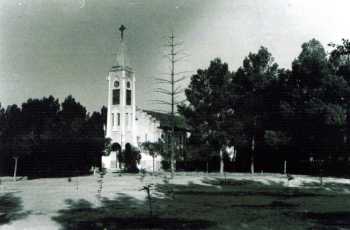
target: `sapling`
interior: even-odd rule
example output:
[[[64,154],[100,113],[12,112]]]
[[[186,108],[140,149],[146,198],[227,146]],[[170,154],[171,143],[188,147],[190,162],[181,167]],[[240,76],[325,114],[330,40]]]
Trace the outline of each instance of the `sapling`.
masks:
[[[169,189],[167,192],[167,196],[168,194],[174,201],[175,197],[175,193],[173,188],[171,184],[169,183],[170,179],[172,179],[171,177],[167,177],[166,174],[163,179],[163,183],[166,184]]]
[[[75,176],[76,174],[75,187],[78,192],[79,188],[79,179],[80,173],[78,169],[76,169],[74,173]]]
[[[77,192],[79,189],[79,177],[77,177],[75,183]]]
[[[324,164],[323,166],[324,161],[323,160],[319,160],[319,174],[320,186],[323,186],[323,168]]]
[[[319,185],[322,186],[323,186],[323,165],[324,161],[322,160],[313,160],[312,162],[314,165],[314,167],[319,174]]]
[[[99,171],[97,182],[98,186],[97,195],[96,195],[98,199],[101,199],[101,195],[103,187],[103,179],[105,174],[104,170],[100,170],[102,171]]]
[[[146,192],[148,201],[149,209],[149,214],[152,219],[153,215],[153,211],[152,202],[151,192],[151,188],[153,185],[154,184],[150,184],[143,186],[143,187],[140,191],[144,190]]]
[[[140,175],[140,181],[143,182],[146,176],[146,170],[145,169],[141,169],[140,172],[141,177]]]
[[[163,183],[165,184],[169,184],[169,180],[167,176],[165,175],[163,178]]]

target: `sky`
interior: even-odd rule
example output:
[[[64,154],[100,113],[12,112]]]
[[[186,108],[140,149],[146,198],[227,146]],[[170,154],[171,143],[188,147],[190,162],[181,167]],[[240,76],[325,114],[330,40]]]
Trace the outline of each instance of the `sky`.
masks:
[[[63,101],[65,97],[71,94],[90,111],[98,110],[107,103],[107,84],[106,77],[114,62],[120,39],[118,28],[122,23],[127,27],[125,38],[128,48],[128,57],[136,74],[136,98],[137,106],[146,109],[157,109],[162,108],[153,101],[161,96],[155,92],[158,85],[154,78],[165,77],[164,73],[169,72],[169,64],[165,56],[167,52],[165,45],[171,32],[175,34],[176,40],[183,43],[181,48],[186,58],[175,65],[177,72],[187,71],[187,80],[182,83],[184,88],[189,81],[190,77],[199,68],[207,68],[211,60],[217,57],[228,63],[231,71],[235,71],[242,64],[243,58],[251,52],[257,52],[260,46],[267,47],[281,68],[290,68],[292,60],[300,53],[302,43],[314,38],[322,42],[326,49],[329,42],[340,43],[342,38],[350,38],[350,27],[349,0],[180,0],[0,0],[0,102],[3,107],[12,104],[20,105],[29,98],[39,98],[52,95]]]

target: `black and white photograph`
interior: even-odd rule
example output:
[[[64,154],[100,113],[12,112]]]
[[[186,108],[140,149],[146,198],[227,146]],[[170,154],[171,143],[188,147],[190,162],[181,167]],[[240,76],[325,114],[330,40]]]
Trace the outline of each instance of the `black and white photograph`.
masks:
[[[308,230],[350,230],[350,0],[50,0],[0,0],[0,230]]]

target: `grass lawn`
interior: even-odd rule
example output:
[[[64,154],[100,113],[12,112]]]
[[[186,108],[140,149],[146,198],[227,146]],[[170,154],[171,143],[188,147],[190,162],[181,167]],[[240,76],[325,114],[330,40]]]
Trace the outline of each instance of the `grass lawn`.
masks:
[[[329,178],[323,180],[324,184],[320,186],[318,178],[303,176],[294,176],[294,180],[288,181],[285,176],[277,174],[252,175],[246,174],[227,174],[225,178],[217,174],[202,174],[178,175],[172,180],[163,175],[157,176],[151,176],[107,174],[103,179],[101,193],[97,192],[101,184],[97,176],[76,177],[70,182],[65,178],[26,180],[14,182],[8,181],[2,182],[0,189],[0,229],[178,229],[332,229],[350,229],[350,180]],[[146,192],[141,190],[143,186],[152,184],[151,195],[152,215],[150,214],[149,201],[146,196]]]

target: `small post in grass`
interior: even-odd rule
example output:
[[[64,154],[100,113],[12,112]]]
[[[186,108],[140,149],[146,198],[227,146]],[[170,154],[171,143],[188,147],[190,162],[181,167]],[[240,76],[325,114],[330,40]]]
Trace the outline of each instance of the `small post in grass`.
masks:
[[[228,183],[226,176],[226,172],[225,171],[223,172],[224,176],[224,184],[227,185]]]
[[[289,182],[295,178],[292,176],[292,175],[287,173],[287,185],[289,188]]]
[[[80,190],[79,189],[79,177],[80,173],[79,170],[75,170],[76,178],[75,183],[76,191]]]
[[[79,189],[79,177],[77,177],[75,183],[76,187],[76,191],[80,190]]]
[[[324,161],[323,160],[319,160],[319,164],[318,162],[319,168],[319,174],[320,182],[320,186],[323,186],[323,165]]]

